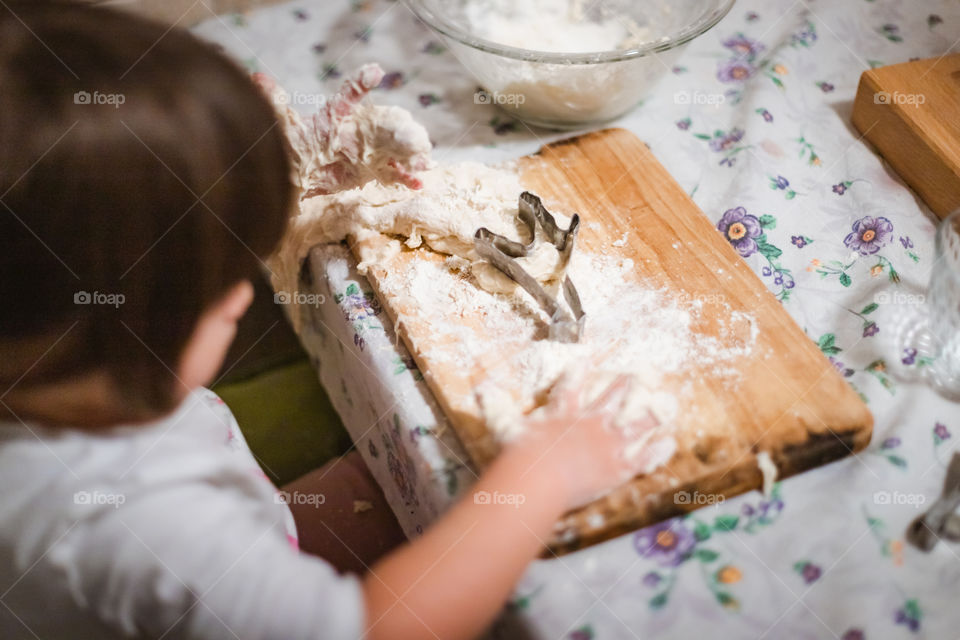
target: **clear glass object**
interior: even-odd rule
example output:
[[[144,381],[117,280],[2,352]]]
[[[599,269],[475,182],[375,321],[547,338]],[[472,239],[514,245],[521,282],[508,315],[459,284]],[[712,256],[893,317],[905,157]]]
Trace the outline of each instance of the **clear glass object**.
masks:
[[[898,305],[889,314],[887,321],[890,330],[886,358],[891,370],[898,378],[910,381],[924,381],[940,394],[952,399],[960,399],[960,209],[941,221],[936,232],[934,261],[931,266],[929,285],[925,296],[902,295]]]
[[[621,43],[611,42],[609,50],[586,52],[572,43],[569,52],[540,50],[513,46],[485,38],[475,33],[469,16],[481,12],[497,12],[505,17],[522,2],[534,7],[546,0],[404,0],[413,12],[427,25],[441,35],[451,51],[486,92],[475,96],[475,102],[495,104],[512,115],[532,124],[554,128],[566,129],[609,121],[631,109],[646,97],[660,77],[669,73],[684,45],[713,27],[732,7],[734,0],[607,0],[595,3],[570,0],[571,7],[582,7],[582,21],[596,23],[612,20],[627,21],[641,33],[624,49]],[[678,93],[677,102],[716,99],[720,96]]]

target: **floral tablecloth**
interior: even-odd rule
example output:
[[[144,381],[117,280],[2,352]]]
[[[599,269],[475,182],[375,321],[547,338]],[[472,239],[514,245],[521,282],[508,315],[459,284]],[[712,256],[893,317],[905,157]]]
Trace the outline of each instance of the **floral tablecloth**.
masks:
[[[960,631],[960,550],[942,542],[928,555],[904,544],[904,527],[935,497],[960,433],[959,407],[915,383],[897,382],[882,349],[884,306],[921,300],[933,261],[934,217],[850,126],[851,106],[860,73],[870,67],[944,54],[960,41],[960,5],[953,1],[740,1],[718,26],[692,43],[641,106],[614,124],[634,131],[689,193],[870,407],[877,421],[873,441],[862,454],[777,484],[771,497],[752,493],[578,553],[533,563],[491,634],[505,638],[647,638],[651,637],[816,638],[956,637]],[[439,162],[473,159],[497,161],[529,153],[561,134],[531,128],[474,99],[477,84],[402,3],[383,0],[304,0],[254,12],[211,18],[195,32],[218,43],[250,68],[275,75],[306,112],[317,97],[332,94],[341,75],[365,62],[376,61],[389,72],[373,99],[407,108],[429,129]],[[460,447],[366,282],[341,246],[314,249],[305,285],[334,302],[314,306],[303,339],[339,412],[410,536],[419,533],[473,478]],[[922,365],[910,352],[895,355],[902,370]]]

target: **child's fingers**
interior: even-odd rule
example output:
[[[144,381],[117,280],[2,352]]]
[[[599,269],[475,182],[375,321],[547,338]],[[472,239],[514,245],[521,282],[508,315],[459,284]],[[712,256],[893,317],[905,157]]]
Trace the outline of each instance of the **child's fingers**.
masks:
[[[394,159],[390,159],[387,164],[393,172],[394,181],[398,182],[412,189],[421,189],[423,185],[422,181],[417,177],[407,170],[398,162]]]
[[[584,400],[586,382],[582,376],[568,374],[564,374],[554,385],[551,392],[550,409],[553,414],[577,417],[585,413],[599,413],[606,414],[612,418],[621,410],[626,394],[630,387],[631,379],[626,375],[620,375],[604,390],[599,397],[585,405]]]
[[[615,416],[621,411],[627,395],[632,385],[632,379],[627,375],[619,375],[603,392],[603,393],[586,408],[587,411],[605,413]]]
[[[660,426],[660,422],[654,414],[648,408],[644,414],[637,418],[628,421],[620,427],[627,438],[636,438]]]
[[[354,76],[346,81],[338,92],[327,104],[331,116],[342,117],[349,115],[360,101],[373,89],[378,86],[384,75],[383,71],[377,64],[366,64]]]
[[[646,440],[640,440],[624,449],[623,456],[631,477],[641,473],[647,473],[667,462],[673,455],[676,450],[676,441],[667,435]]]
[[[573,415],[579,408],[580,402],[578,385],[573,382],[569,374],[564,373],[554,382],[550,389],[548,402],[545,409],[550,415]]]

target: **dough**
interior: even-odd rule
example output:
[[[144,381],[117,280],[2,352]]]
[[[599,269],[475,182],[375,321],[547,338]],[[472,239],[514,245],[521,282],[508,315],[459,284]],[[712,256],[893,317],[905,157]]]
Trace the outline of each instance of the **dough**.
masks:
[[[293,182],[301,189],[303,197],[332,193],[360,186],[372,180],[387,184],[400,183],[412,188],[420,188],[421,184],[415,174],[430,167],[432,145],[425,129],[415,121],[410,113],[398,107],[378,106],[361,102],[367,93],[378,86],[384,74],[378,65],[367,64],[344,83],[339,92],[327,100],[315,114],[306,118],[290,107],[290,96],[274,80],[263,74],[254,74],[254,79],[272,103],[284,130],[294,168]]]
[[[303,199],[300,203],[300,214],[294,217],[277,253],[268,262],[277,291],[295,291],[301,263],[312,247],[320,243],[340,242],[350,236],[360,241],[372,233],[387,235],[400,240],[391,245],[396,252],[402,250],[401,244],[413,248],[424,245],[437,252],[461,257],[471,262],[471,271],[478,285],[492,292],[509,293],[516,291],[517,285],[485,261],[480,260],[473,248],[474,233],[481,226],[516,240],[527,241],[521,234],[516,221],[519,194],[523,191],[518,176],[509,166],[491,167],[477,163],[468,162],[431,169],[420,174],[422,187],[419,191],[397,183],[368,182],[361,187]],[[563,275],[559,265],[559,254],[553,245],[542,241],[530,256],[517,260],[531,275],[543,284],[555,281]],[[371,264],[382,263],[391,256],[382,249],[384,243],[370,243],[379,248],[375,254],[366,253],[366,242],[359,246],[361,271]],[[553,211],[559,225],[569,226],[569,218]],[[299,328],[298,313],[292,316],[295,328]]]
[[[762,492],[768,499],[772,494],[773,486],[776,481],[778,474],[778,470],[767,451],[760,451],[756,456],[757,465],[762,475]]]
[[[405,246],[413,248],[426,244],[431,250],[469,260],[476,284],[492,292],[513,293],[519,286],[491,265],[479,259],[473,248],[474,233],[481,227],[523,242],[516,220],[519,196],[523,191],[516,173],[507,166],[496,168],[470,162],[432,169],[431,146],[426,130],[404,109],[361,103],[362,98],[382,80],[383,72],[377,65],[365,65],[317,113],[306,119],[289,107],[289,95],[269,77],[256,73],[254,78],[274,106],[284,130],[295,169],[293,179],[302,192],[299,207],[276,254],[268,262],[276,291],[297,292],[301,262],[315,244],[340,242],[350,237],[357,239],[361,273],[372,264],[383,264]],[[557,250],[544,240],[529,257],[517,259],[532,277],[545,284],[560,279],[563,275]],[[374,234],[385,234],[398,242],[361,242]],[[288,309],[295,329],[300,329],[299,309]],[[568,226],[570,218],[554,213],[559,225]]]

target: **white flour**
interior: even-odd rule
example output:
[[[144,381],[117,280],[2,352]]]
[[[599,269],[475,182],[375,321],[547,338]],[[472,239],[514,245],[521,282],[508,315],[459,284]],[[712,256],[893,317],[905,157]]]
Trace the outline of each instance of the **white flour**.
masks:
[[[621,415],[634,420],[649,408],[662,425],[627,447],[626,455],[637,451],[651,440],[660,440],[658,455],[652,456],[648,472],[670,459],[676,447],[672,435],[680,409],[674,387],[666,384],[669,378],[709,375],[735,384],[738,374],[738,361],[752,354],[757,329],[752,317],[725,309],[728,318],[715,338],[693,330],[704,304],[685,300],[674,292],[647,288],[633,281],[635,269],[633,261],[574,252],[568,272],[576,284],[588,314],[584,336],[578,344],[560,343],[546,339],[546,316],[538,311],[536,304],[522,291],[511,295],[494,294],[477,287],[463,260],[451,258],[444,262],[412,261],[409,269],[386,280],[383,295],[417,307],[417,321],[428,323],[437,340],[419,346],[425,362],[449,363],[462,370],[484,370],[475,385],[476,398],[492,430],[500,440],[508,440],[522,433],[525,415],[542,403],[544,395],[563,377],[589,369],[584,396],[596,397],[619,375],[628,375],[634,382]],[[450,319],[483,317],[482,326],[474,327]],[[490,344],[498,344],[495,362],[489,364]]]
[[[593,2],[582,0],[433,0],[443,13],[469,34],[499,45],[512,47],[532,53],[518,57],[498,56],[454,42],[452,46],[455,55],[491,95],[492,102],[532,123],[551,126],[604,122],[614,118],[637,104],[672,63],[679,48],[662,49],[672,36],[695,19],[691,6],[680,7],[665,0]],[[652,47],[661,47],[656,53],[620,60],[605,54]],[[614,59],[600,62],[601,57]]]
[[[624,13],[612,13],[591,19],[584,13],[584,0],[472,0],[464,4],[463,12],[471,33],[496,43],[520,48],[549,52],[586,53],[629,48],[647,39],[648,32],[637,25],[634,20]]]
[[[670,5],[664,2],[648,4],[645,11],[637,11],[635,7],[626,6],[622,8],[615,3],[573,0],[463,0],[453,14],[459,18],[470,33],[495,43],[519,48],[546,52],[577,53],[601,52],[634,48],[650,40],[652,31],[647,24],[641,26],[633,16],[644,15],[647,20],[660,18],[670,12]]]

